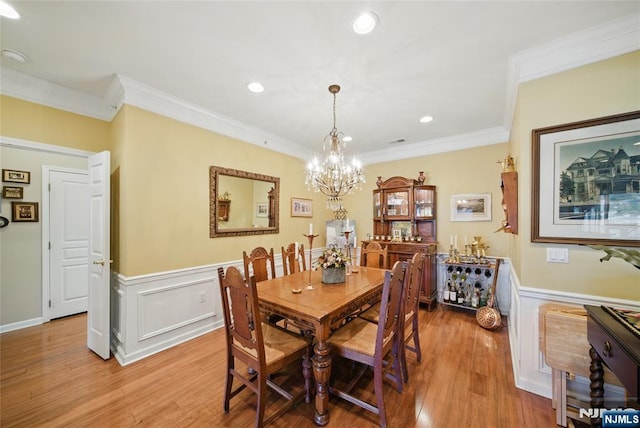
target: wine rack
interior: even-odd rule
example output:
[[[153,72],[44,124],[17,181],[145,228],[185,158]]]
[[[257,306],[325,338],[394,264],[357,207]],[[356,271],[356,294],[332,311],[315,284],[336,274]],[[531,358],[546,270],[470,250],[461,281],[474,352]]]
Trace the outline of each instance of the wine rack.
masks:
[[[481,307],[486,306],[490,296],[496,296],[496,290],[499,270],[501,259],[497,259],[482,263],[474,263],[454,262],[446,260],[443,262],[445,269],[445,279],[439,294],[439,300],[443,305],[475,311]],[[455,282],[455,303],[451,301],[451,290],[446,288]],[[460,293],[464,294],[460,301]]]

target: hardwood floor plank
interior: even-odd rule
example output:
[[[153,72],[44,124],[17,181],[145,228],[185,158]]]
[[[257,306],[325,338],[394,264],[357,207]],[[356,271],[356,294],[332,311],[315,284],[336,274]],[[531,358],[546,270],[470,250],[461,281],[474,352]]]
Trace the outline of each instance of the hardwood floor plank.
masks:
[[[0,335],[0,427],[128,427],[139,426],[168,427],[194,427],[207,426],[246,427],[254,424],[256,396],[246,391],[232,399],[229,414],[223,412],[226,359],[224,348],[224,331],[220,329],[124,367],[113,358],[105,362],[86,348],[86,315],[82,314],[33,327]],[[472,313],[439,308],[432,312],[421,310],[419,331],[422,347],[422,360],[419,364],[414,353],[407,353],[410,380],[399,394],[390,383],[385,383],[385,401],[389,427],[469,427],[474,426],[499,427],[555,427],[555,414],[550,400],[517,389],[514,384],[507,330],[487,331],[478,326]],[[331,396],[329,427],[378,427],[378,416]],[[313,405],[301,402],[269,426],[277,428],[302,428],[315,426]],[[357,386],[357,393],[373,402],[372,374],[368,372]],[[334,383],[349,377],[350,369],[335,360]]]

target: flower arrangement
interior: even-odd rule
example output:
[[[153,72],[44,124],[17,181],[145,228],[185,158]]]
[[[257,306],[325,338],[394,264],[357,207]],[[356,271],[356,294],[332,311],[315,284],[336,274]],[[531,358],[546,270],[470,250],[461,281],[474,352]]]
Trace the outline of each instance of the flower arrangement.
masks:
[[[324,269],[339,268],[345,269],[348,260],[344,253],[339,249],[335,246],[333,246],[324,249],[322,255],[318,258],[317,267],[320,267]]]

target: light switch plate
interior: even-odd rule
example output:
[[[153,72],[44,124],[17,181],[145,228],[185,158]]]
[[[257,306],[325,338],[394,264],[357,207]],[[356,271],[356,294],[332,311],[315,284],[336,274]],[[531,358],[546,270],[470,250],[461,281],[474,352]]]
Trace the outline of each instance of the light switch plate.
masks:
[[[568,256],[568,248],[547,248],[547,262],[552,263],[569,263]]]

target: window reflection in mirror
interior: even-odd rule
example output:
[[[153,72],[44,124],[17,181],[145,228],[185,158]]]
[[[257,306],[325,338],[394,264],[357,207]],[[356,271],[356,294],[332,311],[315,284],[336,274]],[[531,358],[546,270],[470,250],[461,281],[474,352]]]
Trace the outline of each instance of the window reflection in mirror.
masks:
[[[279,178],[250,172],[213,166],[210,169],[210,237],[238,236],[275,233],[279,233]]]

